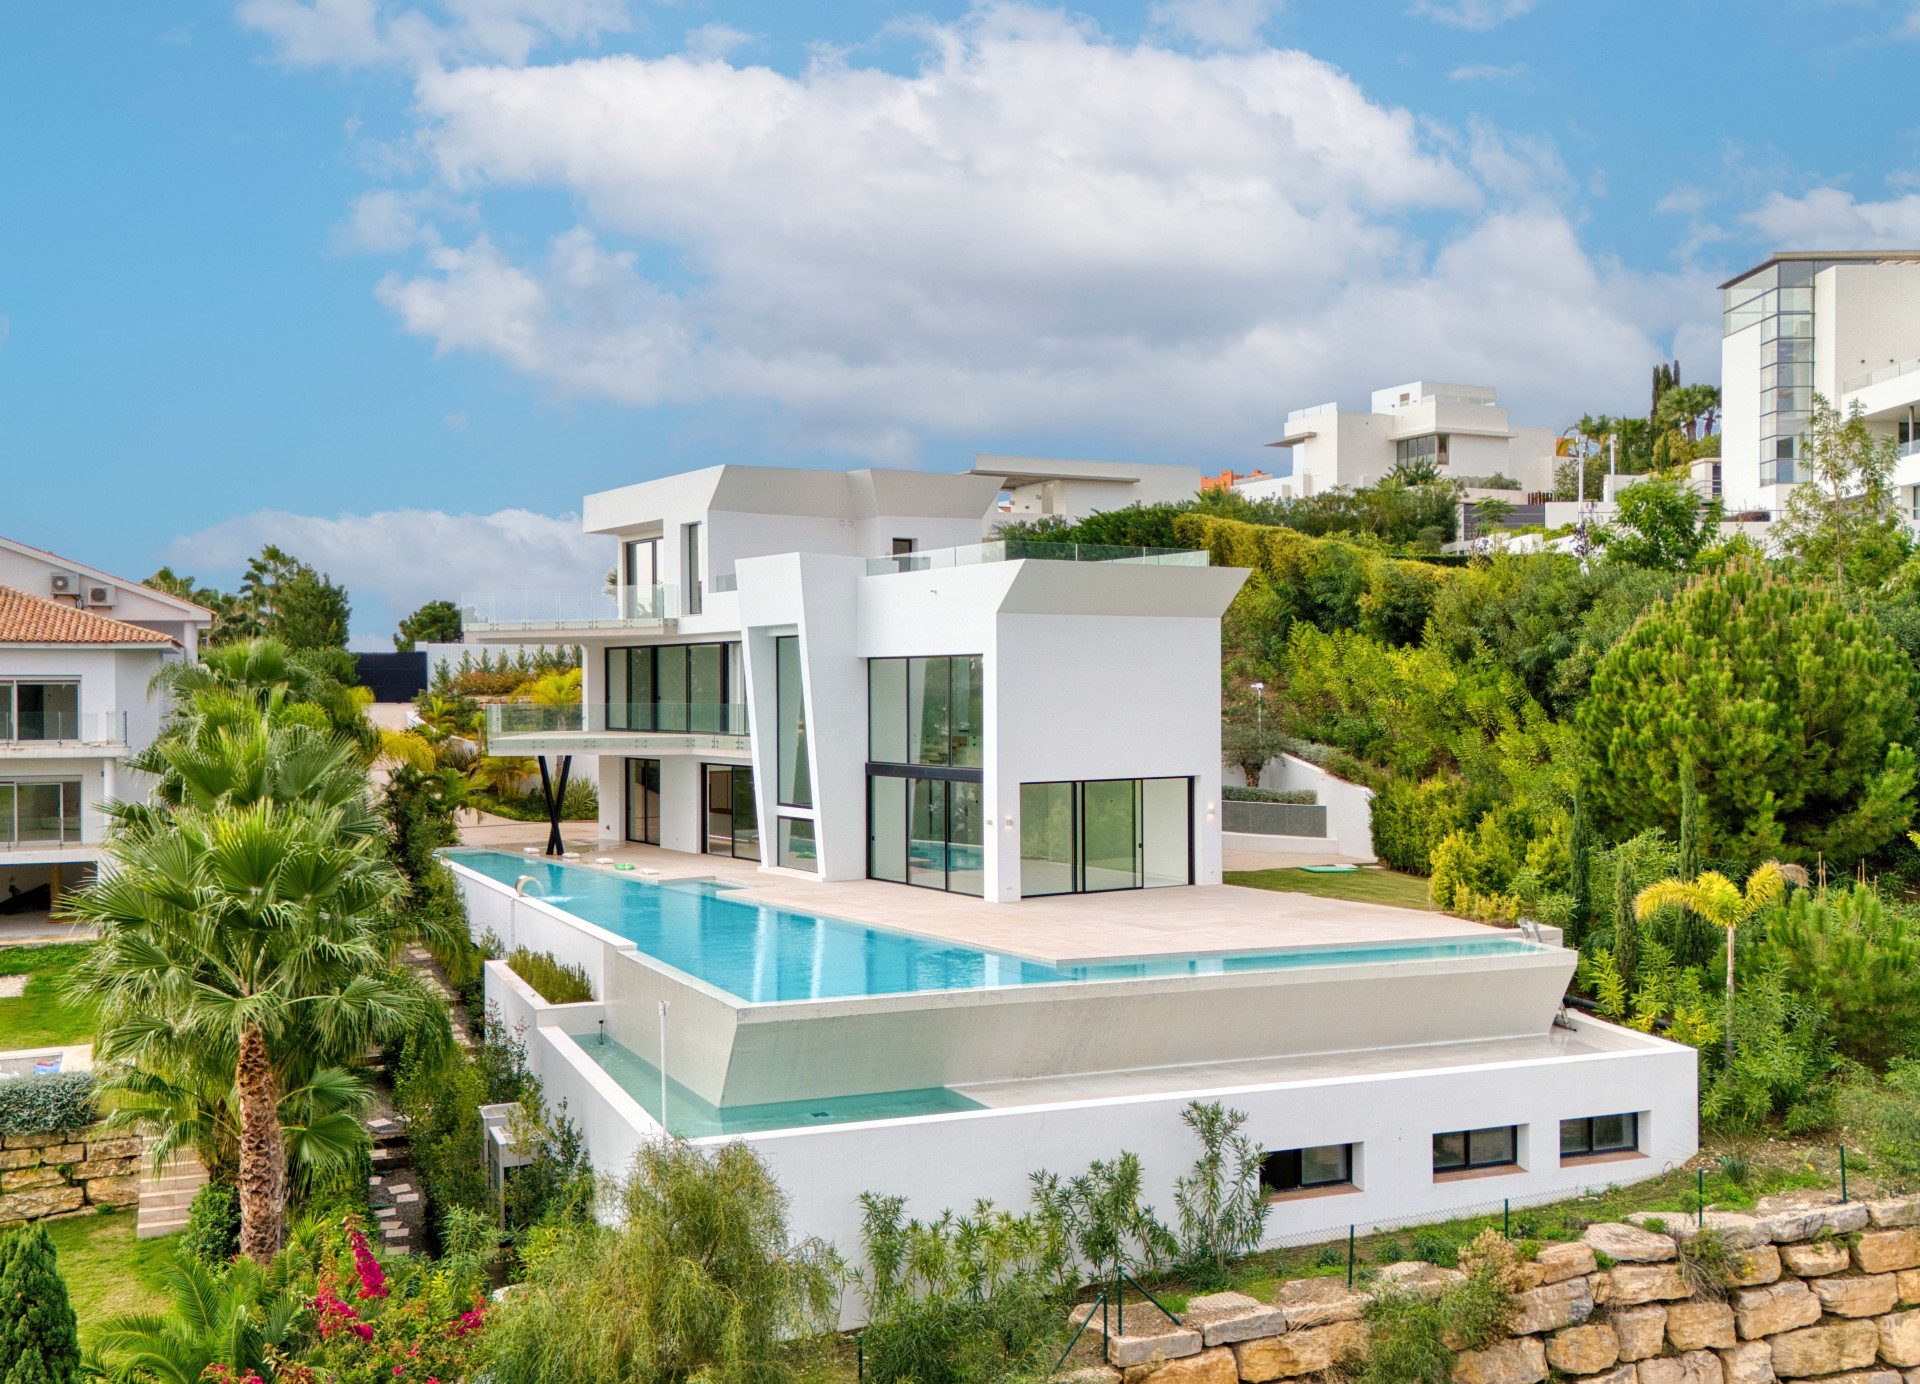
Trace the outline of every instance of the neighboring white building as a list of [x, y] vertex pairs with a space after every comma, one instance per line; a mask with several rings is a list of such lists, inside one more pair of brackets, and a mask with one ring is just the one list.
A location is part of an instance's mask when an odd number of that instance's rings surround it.
[[[1803, 441], [1816, 391], [1846, 414], [1858, 401], [1875, 431], [1894, 436], [1911, 456], [1920, 401], [1920, 251], [1814, 252], [1783, 252], [1723, 285], [1724, 306], [1721, 383], [1723, 414], [1719, 482], [1729, 510], [1784, 511], [1792, 485], [1804, 479]], [[1920, 513], [1920, 468], [1909, 463], [1896, 478], [1910, 514]], [[1695, 480], [1713, 483], [1712, 462], [1695, 463]]]
[[[593, 776], [602, 806], [600, 839], [748, 858], [834, 880], [881, 878], [1006, 901], [1037, 893], [1219, 881], [1219, 619], [1246, 576], [1192, 551], [1103, 562], [1023, 559], [1018, 545], [979, 542], [1002, 473], [833, 472], [722, 466], [587, 496], [586, 531], [607, 535], [620, 586], [575, 593], [493, 593], [462, 598], [466, 637], [484, 643], [580, 643], [585, 653], [583, 708], [495, 708], [493, 752], [570, 757], [569, 773]], [[1126, 819], [1130, 862], [1117, 866], [1087, 825]]]
[[76, 878], [62, 869], [97, 862], [104, 830], [101, 801], [138, 795], [139, 788], [122, 780], [121, 760], [150, 744], [159, 732], [166, 706], [148, 687], [164, 662], [190, 656], [214, 617], [200, 606], [0, 537], [0, 906], [17, 891], [56, 890]]
[[1557, 435], [1550, 428], [1512, 427], [1491, 386], [1417, 381], [1373, 392], [1370, 413], [1345, 412], [1332, 402], [1288, 413], [1284, 437], [1269, 446], [1288, 449], [1292, 460], [1276, 465], [1273, 477], [1236, 486], [1248, 498], [1305, 496], [1338, 487], [1356, 488], [1379, 482], [1400, 462], [1433, 461], [1442, 476], [1462, 480], [1472, 489], [1475, 482], [1499, 475], [1518, 483], [1523, 495], [1553, 491]]
[[997, 478], [1006, 497], [989, 515], [989, 521], [1030, 520], [1053, 515], [1073, 523], [1099, 512], [1191, 500], [1200, 492], [1202, 475], [1198, 467], [1071, 460], [978, 454], [971, 475]]

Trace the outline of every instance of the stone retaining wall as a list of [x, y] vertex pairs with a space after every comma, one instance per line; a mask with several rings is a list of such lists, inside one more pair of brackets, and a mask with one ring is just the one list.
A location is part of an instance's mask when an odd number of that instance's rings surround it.
[[[1549, 1243], [1521, 1269], [1528, 1287], [1517, 1294], [1513, 1334], [1484, 1350], [1457, 1353], [1453, 1384], [1592, 1384], [1771, 1384], [1777, 1380], [1841, 1384], [1920, 1384], [1920, 1199], [1841, 1203], [1820, 1192], [1763, 1198], [1753, 1215], [1709, 1211], [1703, 1219], [1737, 1253], [1736, 1269], [1724, 1295], [1691, 1292], [1678, 1264], [1679, 1245], [1698, 1232], [1692, 1216], [1637, 1213], [1626, 1223], [1591, 1225], [1580, 1242]], [[1342, 1361], [1366, 1351], [1364, 1312], [1373, 1294], [1348, 1288], [1343, 1278], [1306, 1278], [1282, 1282], [1271, 1305], [1234, 1292], [1192, 1298], [1178, 1326], [1142, 1332], [1133, 1312], [1108, 1342], [1110, 1362], [1062, 1377], [1090, 1384], [1270, 1384], [1338, 1370]], [[1407, 1262], [1381, 1269], [1373, 1282], [1433, 1299], [1462, 1277], [1459, 1271]]]
[[0, 1138], [0, 1225], [79, 1212], [94, 1207], [126, 1207], [139, 1203], [138, 1172], [142, 1142], [136, 1137], [125, 1137], [99, 1126], [64, 1133], [9, 1135]]

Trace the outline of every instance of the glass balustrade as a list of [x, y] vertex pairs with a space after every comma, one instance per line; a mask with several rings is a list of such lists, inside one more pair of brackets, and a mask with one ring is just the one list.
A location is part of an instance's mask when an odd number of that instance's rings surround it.
[[747, 735], [748, 718], [745, 705], [710, 702], [653, 702], [594, 705], [547, 706], [525, 703], [495, 704], [486, 709], [489, 736], [585, 732]]
[[463, 623], [470, 626], [526, 626], [540, 628], [592, 627], [655, 623], [680, 617], [679, 588], [671, 585], [607, 586], [597, 589], [536, 589], [462, 593], [460, 604]]
[[869, 558], [867, 562], [867, 575], [933, 570], [1024, 560], [1205, 567], [1210, 564], [1206, 551], [1008, 539], [974, 545]]

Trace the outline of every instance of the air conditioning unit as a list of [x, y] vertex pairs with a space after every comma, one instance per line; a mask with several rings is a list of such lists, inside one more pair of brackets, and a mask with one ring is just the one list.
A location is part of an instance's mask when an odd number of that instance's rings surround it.
[[117, 589], [111, 585], [94, 583], [90, 583], [85, 586], [85, 604], [91, 607], [113, 607], [117, 601]]
[[63, 596], [80, 597], [83, 581], [80, 573], [71, 571], [54, 571], [51, 576], [51, 591], [54, 596]]

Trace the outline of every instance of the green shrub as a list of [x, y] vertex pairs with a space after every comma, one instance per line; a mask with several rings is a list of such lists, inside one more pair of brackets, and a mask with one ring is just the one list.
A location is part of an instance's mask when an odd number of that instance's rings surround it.
[[994, 1384], [1043, 1377], [1064, 1345], [1063, 1314], [1059, 1303], [1029, 1284], [1021, 1284], [977, 1302], [963, 1299], [933, 1298], [907, 1302], [892, 1317], [869, 1326], [861, 1336], [866, 1377], [878, 1384]]
[[54, 1247], [44, 1227], [37, 1224], [0, 1232], [0, 1377], [8, 1384], [76, 1384], [82, 1378], [76, 1320], [64, 1282], [58, 1272]]
[[1223, 798], [1230, 801], [1241, 801], [1312, 805], [1317, 803], [1317, 792], [1311, 789], [1294, 789], [1282, 790], [1227, 786], [1222, 789]]
[[508, 960], [510, 968], [537, 991], [548, 1003], [559, 1004], [591, 1001], [594, 997], [584, 965], [563, 965], [550, 953], [534, 953], [522, 946], [516, 949]]
[[1430, 874], [1433, 851], [1447, 835], [1467, 822], [1462, 786], [1456, 781], [1438, 776], [1419, 783], [1404, 777], [1394, 777], [1378, 793], [1372, 803], [1372, 835], [1375, 852], [1390, 867], [1422, 875]]
[[1364, 1316], [1369, 1326], [1369, 1349], [1363, 1368], [1348, 1367], [1342, 1372], [1360, 1384], [1449, 1384], [1455, 1358], [1444, 1342], [1445, 1321], [1440, 1307], [1403, 1292], [1381, 1292], [1367, 1308]]
[[0, 1082], [0, 1135], [62, 1133], [81, 1129], [93, 1123], [96, 1117], [95, 1080], [90, 1072], [64, 1072], [24, 1077]]
[[1744, 1256], [1734, 1249], [1717, 1229], [1703, 1229], [1678, 1244], [1678, 1266], [1682, 1279], [1695, 1295], [1723, 1299], [1728, 1289], [1744, 1270]]
[[196, 1193], [190, 1208], [187, 1224], [179, 1243], [179, 1251], [211, 1267], [223, 1266], [239, 1252], [240, 1211], [235, 1188], [216, 1183], [208, 1183]]
[[1459, 1262], [1467, 1277], [1443, 1294], [1437, 1305], [1447, 1333], [1469, 1350], [1481, 1350], [1508, 1333], [1516, 1308], [1513, 1295], [1521, 1286], [1514, 1246], [1490, 1226], [1461, 1252]]

